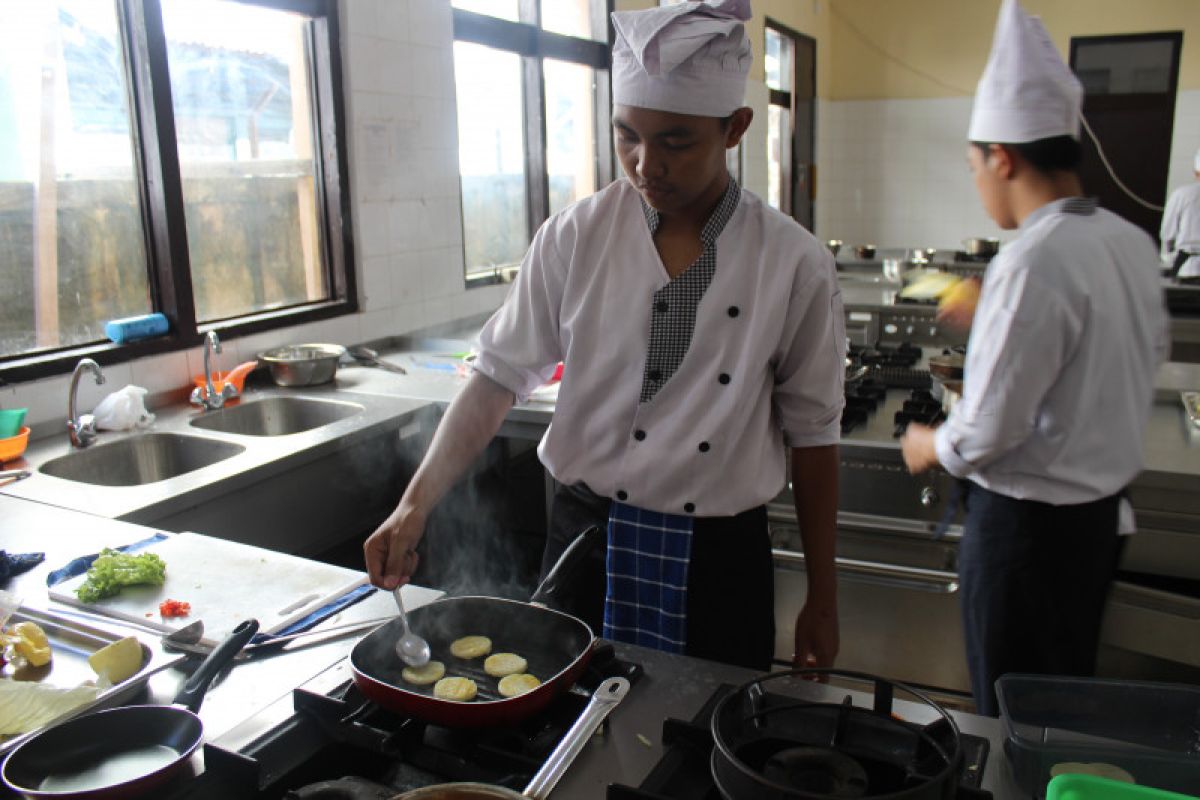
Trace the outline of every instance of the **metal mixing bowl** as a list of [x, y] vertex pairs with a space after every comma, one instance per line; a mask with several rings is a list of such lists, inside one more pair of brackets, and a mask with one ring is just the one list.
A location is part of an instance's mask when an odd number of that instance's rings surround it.
[[279, 386], [308, 386], [326, 383], [332, 380], [336, 372], [339, 359], [347, 352], [343, 346], [334, 344], [298, 344], [272, 349], [260, 355], [259, 360], [268, 366], [272, 380]]

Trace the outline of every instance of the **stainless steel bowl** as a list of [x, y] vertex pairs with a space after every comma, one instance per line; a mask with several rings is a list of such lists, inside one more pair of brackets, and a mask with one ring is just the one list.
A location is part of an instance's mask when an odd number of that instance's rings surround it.
[[337, 369], [339, 359], [345, 354], [346, 350], [343, 346], [334, 344], [298, 344], [273, 349], [260, 355], [259, 360], [268, 366], [272, 380], [278, 385], [287, 387], [316, 385], [326, 383], [333, 379]]

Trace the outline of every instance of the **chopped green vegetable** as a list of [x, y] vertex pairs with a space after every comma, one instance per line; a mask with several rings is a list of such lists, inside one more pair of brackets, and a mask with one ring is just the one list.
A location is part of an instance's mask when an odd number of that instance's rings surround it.
[[151, 553], [132, 555], [108, 548], [104, 548], [87, 573], [87, 579], [75, 592], [82, 602], [92, 602], [118, 594], [123, 586], [139, 584], [163, 585], [165, 577], [165, 563], [158, 555]]

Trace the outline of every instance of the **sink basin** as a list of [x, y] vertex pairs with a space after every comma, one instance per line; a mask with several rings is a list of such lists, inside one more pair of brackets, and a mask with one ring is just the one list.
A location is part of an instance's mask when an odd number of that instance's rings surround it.
[[206, 413], [191, 420], [190, 424], [198, 428], [219, 432], [255, 436], [278, 436], [308, 431], [359, 414], [364, 410], [362, 406], [347, 402], [290, 397], [271, 397], [264, 399], [247, 402]]
[[236, 455], [245, 449], [242, 445], [168, 433], [146, 433], [76, 451], [47, 462], [39, 468], [42, 473], [72, 481], [105, 486], [134, 486], [157, 482], [193, 471]]

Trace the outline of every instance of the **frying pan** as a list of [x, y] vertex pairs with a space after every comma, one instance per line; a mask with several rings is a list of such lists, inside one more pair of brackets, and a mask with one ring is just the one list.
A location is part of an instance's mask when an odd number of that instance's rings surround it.
[[203, 739], [203, 725], [196, 713], [212, 680], [258, 631], [258, 621], [250, 620], [240, 623], [187, 680], [175, 698], [173, 706], [153, 705], [126, 706], [80, 716], [41, 732], [14, 749], [3, 763], [2, 774], [5, 785], [26, 797], [86, 800], [136, 797], [152, 792], [188, 765], [190, 757]]
[[[467, 703], [434, 698], [431, 686], [418, 686], [404, 682], [401, 673], [405, 666], [394, 650], [403, 628], [399, 618], [383, 625], [359, 641], [349, 655], [354, 682], [367, 698], [387, 709], [439, 725], [458, 728], [513, 725], [543, 709], [558, 693], [572, 686], [586, 668], [597, 640], [590, 627], [578, 618], [541, 604], [557, 595], [606, 534], [594, 526], [583, 532], [570, 544], [528, 602], [481, 596], [447, 597], [408, 612], [409, 627], [429, 642], [434, 659], [445, 663], [447, 676], [472, 677], [479, 688], [476, 700]], [[469, 635], [485, 635], [493, 641], [492, 652], [513, 652], [527, 659], [528, 671], [543, 682], [529, 692], [510, 698], [499, 696], [496, 679], [485, 674], [481, 659], [466, 660], [453, 657], [448, 646], [456, 639]]]

